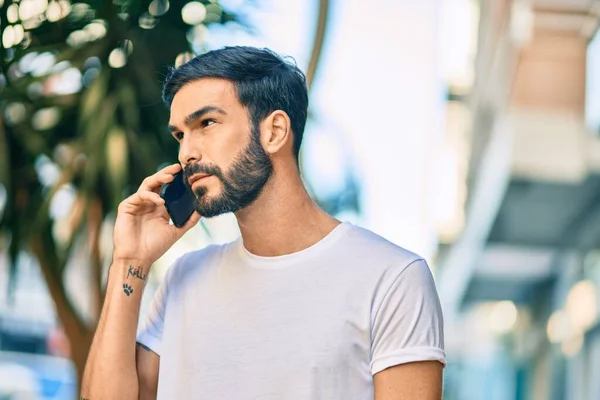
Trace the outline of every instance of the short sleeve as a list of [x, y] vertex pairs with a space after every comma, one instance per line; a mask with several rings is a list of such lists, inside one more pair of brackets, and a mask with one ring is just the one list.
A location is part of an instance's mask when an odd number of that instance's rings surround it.
[[384, 295], [372, 318], [371, 371], [373, 375], [380, 371], [392, 366], [411, 362], [436, 360], [446, 365], [446, 358], [444, 347], [443, 316], [439, 299], [431, 271], [424, 260], [420, 259], [413, 262], [401, 270], [393, 280]]
[[168, 294], [168, 284], [171, 272], [175, 266], [174, 264], [169, 270], [159, 286], [149, 307], [145, 320], [141, 323], [137, 333], [136, 341], [141, 344], [147, 347], [160, 356], [161, 354], [161, 346], [166, 306]]

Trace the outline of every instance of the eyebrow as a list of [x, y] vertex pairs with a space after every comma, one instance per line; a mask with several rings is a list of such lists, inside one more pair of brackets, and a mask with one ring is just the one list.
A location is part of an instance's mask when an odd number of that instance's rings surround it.
[[[205, 106], [195, 111], [187, 116], [184, 121], [184, 125], [187, 126], [191, 125], [195, 121], [201, 118], [207, 114], [212, 112], [216, 112], [223, 115], [228, 114], [224, 110], [218, 107], [214, 106]], [[170, 132], [179, 131], [179, 128], [173, 125], [167, 125]]]

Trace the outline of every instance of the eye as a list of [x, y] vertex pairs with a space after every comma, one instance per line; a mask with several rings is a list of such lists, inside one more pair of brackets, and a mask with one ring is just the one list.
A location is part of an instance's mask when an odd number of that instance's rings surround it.
[[201, 125], [203, 126], [201, 127], [207, 127], [215, 124], [216, 122], [216, 120], [208, 118], [208, 119], [203, 120]]
[[179, 141], [183, 139], [183, 132], [177, 132], [172, 135]]

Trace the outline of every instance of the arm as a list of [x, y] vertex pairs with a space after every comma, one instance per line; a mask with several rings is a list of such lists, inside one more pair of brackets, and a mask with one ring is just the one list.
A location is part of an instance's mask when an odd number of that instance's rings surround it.
[[375, 400], [440, 400], [442, 396], [442, 373], [446, 360], [443, 341], [443, 316], [434, 281], [426, 262], [421, 259], [412, 262], [403, 268], [391, 268], [376, 298], [378, 299], [373, 323], [372, 340], [372, 354], [371, 369], [373, 376]]
[[[117, 261], [111, 266], [104, 305], [86, 365], [82, 385], [82, 397], [93, 399], [113, 398], [130, 399], [137, 399], [139, 384], [135, 357], [136, 347], [135, 340], [140, 308], [141, 299], [146, 280], [148, 267], [140, 266], [136, 260]], [[129, 273], [135, 270], [140, 273], [133, 275]]]
[[94, 400], [107, 399], [133, 400], [140, 398], [155, 398], [158, 379], [159, 356], [154, 353], [145, 351], [138, 351], [136, 344], [136, 333], [139, 316], [141, 299], [151, 265], [169, 249], [182, 235], [199, 221], [200, 216], [195, 212], [183, 227], [179, 228], [169, 224], [169, 216], [158, 193], [162, 185], [173, 180], [173, 174], [180, 170], [179, 164], [174, 164], [145, 179], [136, 193], [123, 201], [119, 206], [114, 231], [114, 244], [113, 263], [110, 269], [105, 300], [84, 372], [81, 397]]
[[136, 357], [137, 369], [139, 384], [139, 394], [138, 398], [141, 400], [155, 400], [157, 395], [158, 377], [160, 357], [154, 352], [147, 347], [139, 343], [137, 345]]
[[424, 361], [404, 364], [394, 366], [381, 371], [374, 375], [374, 386], [375, 400], [442, 400], [442, 377], [443, 365], [437, 361]]

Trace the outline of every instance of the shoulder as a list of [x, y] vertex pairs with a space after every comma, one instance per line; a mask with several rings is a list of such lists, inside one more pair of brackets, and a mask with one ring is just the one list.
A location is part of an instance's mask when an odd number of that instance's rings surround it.
[[357, 226], [353, 226], [348, 233], [344, 245], [346, 249], [349, 249], [353, 257], [362, 258], [367, 258], [370, 260], [369, 264], [374, 267], [378, 267], [386, 270], [390, 269], [398, 273], [413, 264], [426, 264], [423, 257], [405, 248], [393, 243], [379, 235], [367, 229]]
[[343, 250], [345, 259], [348, 260], [346, 267], [350, 266], [356, 272], [355, 276], [361, 276], [373, 283], [375, 303], [380, 303], [391, 291], [408, 292], [417, 295], [421, 292], [428, 292], [436, 291], [432, 272], [425, 258], [414, 252], [393, 243], [370, 230], [356, 226], [353, 226], [346, 237]]

